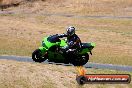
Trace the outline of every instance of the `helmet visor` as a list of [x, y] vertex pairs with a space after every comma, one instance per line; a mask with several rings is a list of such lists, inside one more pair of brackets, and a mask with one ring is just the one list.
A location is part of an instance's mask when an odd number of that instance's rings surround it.
[[74, 32], [67, 31], [67, 35], [70, 36], [71, 36], [76, 32], [72, 31]]

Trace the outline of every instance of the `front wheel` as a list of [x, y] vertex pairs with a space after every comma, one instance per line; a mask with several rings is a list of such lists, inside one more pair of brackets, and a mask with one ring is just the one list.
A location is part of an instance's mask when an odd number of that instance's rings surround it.
[[46, 60], [47, 59], [45, 54], [44, 57], [39, 49], [37, 49], [32, 53], [32, 57], [33, 61], [37, 62], [41, 62], [40, 63]]

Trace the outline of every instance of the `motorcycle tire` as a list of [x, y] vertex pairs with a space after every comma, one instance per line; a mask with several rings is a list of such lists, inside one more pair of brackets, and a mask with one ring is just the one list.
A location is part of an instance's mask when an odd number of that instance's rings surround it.
[[42, 62], [46, 60], [47, 58], [46, 57], [48, 56], [44, 55], [44, 57], [39, 49], [37, 49], [32, 53], [32, 57], [33, 61], [41, 63]]

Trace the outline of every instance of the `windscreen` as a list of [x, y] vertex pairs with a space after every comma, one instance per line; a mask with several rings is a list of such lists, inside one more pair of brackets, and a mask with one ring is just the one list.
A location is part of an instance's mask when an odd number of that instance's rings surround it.
[[47, 39], [48, 41], [52, 43], [61, 42], [61, 41], [57, 35], [51, 35], [53, 36], [49, 36]]

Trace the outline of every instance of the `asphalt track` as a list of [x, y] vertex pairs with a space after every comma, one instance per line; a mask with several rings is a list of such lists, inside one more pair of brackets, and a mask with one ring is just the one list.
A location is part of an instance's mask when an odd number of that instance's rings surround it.
[[[119, 65], [105, 64], [95, 63], [89, 62], [85, 65], [83, 65], [87, 68], [91, 68], [100, 69], [107, 69], [116, 70], [127, 71], [132, 72], [132, 66], [125, 66]], [[32, 57], [20, 56], [0, 56], [0, 60], [3, 59], [9, 60], [13, 60], [23, 62], [32, 62], [36, 63], [30, 58]], [[68, 66], [72, 66], [72, 64], [69, 64], [57, 63], [45, 61], [45, 62], [42, 63], [45, 64], [50, 64], [61, 65]]]

